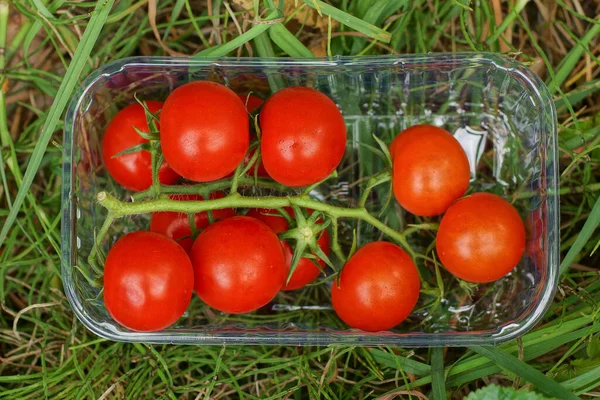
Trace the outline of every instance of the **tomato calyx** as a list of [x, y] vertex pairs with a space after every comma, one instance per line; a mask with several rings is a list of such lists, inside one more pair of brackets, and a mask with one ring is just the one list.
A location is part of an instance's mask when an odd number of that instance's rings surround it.
[[334, 265], [318, 244], [318, 240], [330, 224], [331, 220], [327, 218], [323, 221], [323, 213], [315, 211], [307, 218], [300, 207], [293, 205], [295, 220], [293, 220], [285, 210], [281, 210], [282, 217], [287, 215], [288, 222], [292, 228], [279, 234], [279, 239], [287, 241], [295, 241], [294, 249], [290, 266], [290, 270], [286, 282], [286, 286], [290, 281], [293, 274], [302, 258], [306, 258], [312, 261], [322, 274], [326, 274], [318, 261], [320, 259], [333, 269], [335, 269]]

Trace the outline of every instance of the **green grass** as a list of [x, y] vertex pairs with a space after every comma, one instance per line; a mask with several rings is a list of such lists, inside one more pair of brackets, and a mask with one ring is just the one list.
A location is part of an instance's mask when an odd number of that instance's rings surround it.
[[[353, 399], [398, 394], [400, 399], [425, 395], [434, 400], [448, 395], [458, 399], [491, 382], [562, 398], [572, 395], [590, 399], [600, 395], [600, 326], [598, 322], [600, 252], [596, 250], [600, 242], [600, 134], [600, 66], [598, 62], [600, 11], [594, 2], [578, 0], [508, 2], [453, 0], [369, 0], [297, 1], [300, 10], [290, 19], [295, 7], [261, 12], [262, 23], [253, 23], [255, 17], [232, 2], [233, 16], [221, 1], [213, 0], [210, 14], [202, 1], [157, 1], [156, 21], [148, 21], [148, 2], [135, 0], [84, 2], [30, 0], [19, 2], [0, 1], [0, 218], [0, 398], [20, 399], [131, 398], [240, 398], [249, 399], [292, 398]], [[558, 111], [561, 179], [561, 282], [553, 304], [540, 324], [519, 340], [491, 348], [408, 349], [341, 347], [336, 348], [239, 346], [211, 347], [129, 345], [105, 341], [92, 334], [75, 318], [64, 295], [60, 275], [61, 128], [66, 104], [82, 77], [113, 59], [137, 55], [166, 55], [152, 29], [154, 23], [165, 46], [182, 54], [204, 56], [247, 55], [249, 45], [255, 56], [308, 56], [310, 52], [338, 54], [380, 54], [470, 50], [510, 52], [517, 60], [527, 63], [547, 82], [554, 95]], [[323, 15], [322, 26], [314, 27], [313, 19], [297, 17], [310, 8]], [[245, 31], [241, 36], [231, 19], [235, 17]], [[270, 84], [275, 88], [282, 84], [274, 76]]]

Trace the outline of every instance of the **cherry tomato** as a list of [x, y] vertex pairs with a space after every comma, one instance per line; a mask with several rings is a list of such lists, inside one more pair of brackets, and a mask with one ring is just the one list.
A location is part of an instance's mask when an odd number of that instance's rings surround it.
[[438, 127], [427, 125], [418, 125], [407, 129], [399, 134], [392, 144], [393, 160], [393, 186], [396, 199], [404, 209], [418, 216], [432, 216], [444, 213], [454, 201], [464, 195], [468, 187], [470, 179], [470, 169], [467, 157], [459, 142], [448, 132]]
[[252, 94], [240, 94], [239, 96], [242, 101], [245, 105], [247, 110], [249, 113], [253, 113], [259, 109], [262, 105], [264, 101], [260, 98]]
[[[135, 131], [134, 127], [148, 134], [149, 130], [144, 109], [140, 104], [136, 103], [128, 106], [118, 112], [108, 125], [102, 143], [103, 162], [109, 173], [119, 184], [128, 189], [135, 191], [141, 191], [149, 188], [152, 183], [152, 175], [151, 156], [149, 152], [144, 150], [115, 157], [113, 156], [131, 147], [148, 142]], [[180, 178], [165, 161], [159, 169], [159, 181], [164, 184], [173, 184]], [[161, 109], [163, 102], [155, 101], [147, 101], [146, 104], [150, 111], [155, 113]]]
[[156, 233], [145, 231], [139, 231], [127, 234], [119, 239], [109, 251], [106, 259], [104, 273], [104, 302], [109, 313], [119, 324], [136, 331], [154, 331], [166, 328], [176, 322], [184, 313], [190, 302], [193, 291], [194, 279], [191, 261], [185, 251], [174, 241]]
[[316, 90], [304, 87], [291, 87], [279, 91], [269, 98], [262, 107], [259, 117], [262, 135], [261, 142], [261, 152], [266, 171], [276, 181], [287, 186], [296, 187], [314, 184], [324, 179], [336, 169], [344, 154], [346, 143], [346, 128], [342, 115], [333, 101]]
[[[285, 291], [295, 290], [301, 288], [315, 280], [321, 272], [311, 260], [307, 258], [301, 258], [289, 282], [281, 289]], [[289, 226], [285, 218], [281, 216], [277, 210], [265, 209], [250, 209], [246, 216], [255, 218], [265, 223], [277, 234], [288, 230]], [[316, 242], [325, 254], [329, 256], [330, 250], [329, 235], [327, 230], [324, 230]], [[289, 273], [293, 252], [291, 247], [286, 241], [282, 240], [281, 242], [284, 249], [286, 260], [286, 278]], [[292, 218], [294, 214], [293, 209], [289, 207], [284, 208]], [[325, 262], [319, 259], [318, 262], [324, 268]]]
[[335, 282], [332, 287], [332, 302], [334, 310], [343, 321], [352, 327], [367, 331], [377, 331], [388, 330], [399, 324], [408, 317], [416, 305], [420, 291], [420, 278], [416, 267], [409, 255], [399, 247], [391, 243], [379, 241], [369, 243], [359, 249], [348, 261], [341, 271], [339, 287]]
[[201, 233], [194, 242], [191, 255], [195, 276], [195, 289], [200, 298], [210, 306], [220, 311], [230, 313], [246, 313], [264, 306], [276, 296], [286, 279], [286, 266], [284, 253], [277, 235], [264, 223], [254, 218], [243, 216], [236, 216], [213, 223]]
[[[188, 215], [184, 213], [172, 212], [156, 212], [152, 214], [150, 222], [150, 231], [162, 234], [175, 241], [181, 245], [187, 253], [190, 253], [193, 243], [192, 233], [189, 220]], [[194, 213], [194, 218], [196, 229], [200, 230], [205, 228], [209, 225], [209, 221], [207, 212]], [[212, 216], [214, 221], [224, 219], [235, 215], [235, 210], [231, 209], [212, 210]], [[199, 201], [204, 200], [203, 196], [190, 194], [191, 195], [170, 195], [170, 199], [181, 201]], [[225, 197], [222, 192], [215, 192], [210, 195], [210, 199], [216, 199]]]
[[525, 249], [525, 228], [522, 220], [515, 208], [500, 196], [488, 193], [476, 193], [459, 200], [451, 206], [441, 220], [436, 241], [436, 247], [440, 260], [446, 269], [459, 278], [470, 282], [481, 283], [490, 282], [501, 278], [511, 271], [520, 261]]
[[247, 111], [239, 96], [225, 86], [211, 81], [195, 81], [183, 85], [173, 91], [166, 100], [161, 115], [161, 144], [164, 156], [174, 170], [187, 179], [199, 182], [206, 182], [223, 178], [233, 171], [243, 160], [249, 147], [249, 127]]

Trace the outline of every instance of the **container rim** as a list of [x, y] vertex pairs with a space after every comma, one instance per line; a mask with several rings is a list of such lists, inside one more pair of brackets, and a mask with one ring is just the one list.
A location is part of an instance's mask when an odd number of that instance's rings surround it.
[[[559, 217], [557, 189], [558, 175], [556, 164], [557, 138], [557, 120], [555, 104], [548, 89], [542, 80], [529, 68], [506, 55], [488, 52], [466, 52], [373, 56], [340, 56], [311, 58], [207, 57], [127, 57], [110, 62], [92, 72], [75, 92], [66, 111], [63, 135], [63, 182], [67, 182], [62, 191], [61, 251], [62, 277], [66, 295], [76, 316], [90, 331], [103, 338], [115, 341], [131, 342], [187, 344], [260, 344], [287, 345], [360, 345], [366, 346], [393, 345], [405, 347], [429, 347], [483, 345], [495, 345], [520, 337], [531, 329], [539, 322], [550, 305], [555, 293], [559, 275]], [[85, 96], [98, 81], [121, 71], [127, 66], [265, 67], [274, 69], [289, 66], [334, 67], [397, 67], [402, 70], [453, 61], [453, 68], [478, 64], [487, 64], [519, 78], [521, 83], [541, 107], [539, 119], [551, 121], [551, 127], [545, 134], [548, 152], [544, 160], [547, 184], [546, 202], [548, 222], [547, 241], [558, 245], [548, 247], [547, 266], [547, 279], [543, 284], [539, 303], [524, 316], [495, 330], [472, 332], [412, 333], [399, 333], [384, 332], [373, 334], [355, 330], [339, 331], [276, 331], [248, 329], [248, 333], [226, 332], [234, 329], [207, 330], [200, 332], [188, 330], [166, 331], [149, 333], [123, 332], [98, 325], [85, 313], [75, 290], [73, 275], [73, 252], [75, 248], [75, 227], [74, 170], [72, 162], [74, 158], [73, 137], [76, 130], [77, 112], [81, 109]]]

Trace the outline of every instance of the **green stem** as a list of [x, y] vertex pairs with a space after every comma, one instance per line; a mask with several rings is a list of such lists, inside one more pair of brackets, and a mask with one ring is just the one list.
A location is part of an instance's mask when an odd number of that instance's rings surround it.
[[[203, 184], [191, 185], [160, 185], [160, 193], [165, 194], [200, 194], [201, 191], [210, 193], [219, 190], [227, 189], [232, 187], [232, 178], [230, 178]], [[289, 188], [271, 180], [263, 179], [259, 179], [255, 182], [254, 177], [242, 176], [238, 178], [238, 185], [244, 186], [251, 185], [260, 188], [277, 190], [283, 192], [289, 192]], [[137, 201], [146, 198], [151, 198], [156, 196], [153, 188], [150, 189], [136, 193], [131, 197]]]
[[117, 218], [109, 209], [108, 213], [105, 219], [103, 224], [97, 234], [95, 239], [94, 244], [88, 257], [88, 262], [96, 272], [101, 273], [102, 269], [96, 264], [96, 260], [98, 256], [98, 250], [113, 222]]
[[97, 199], [100, 204], [109, 210], [109, 214], [116, 218], [129, 215], [152, 213], [160, 211], [167, 211], [185, 213], [195, 213], [230, 208], [265, 208], [274, 209], [294, 205], [322, 212], [334, 218], [351, 218], [363, 220], [378, 229], [406, 249], [414, 259], [415, 254], [409, 246], [403, 233], [397, 232], [380, 221], [363, 208], [347, 208], [329, 205], [312, 199], [306, 196], [274, 197], [270, 196], [262, 197], [246, 197], [235, 193], [219, 199], [200, 201], [178, 201], [165, 198], [129, 203], [120, 201], [103, 190], [97, 195]]
[[331, 218], [332, 228], [332, 243], [331, 248], [333, 252], [338, 258], [342, 264], [345, 264], [346, 258], [339, 244], [339, 235], [338, 230], [339, 230], [337, 218]]
[[373, 188], [382, 183], [387, 182], [391, 179], [391, 175], [389, 171], [386, 170], [374, 175], [370, 177], [364, 190], [359, 201], [359, 207], [364, 208], [369, 196]]

